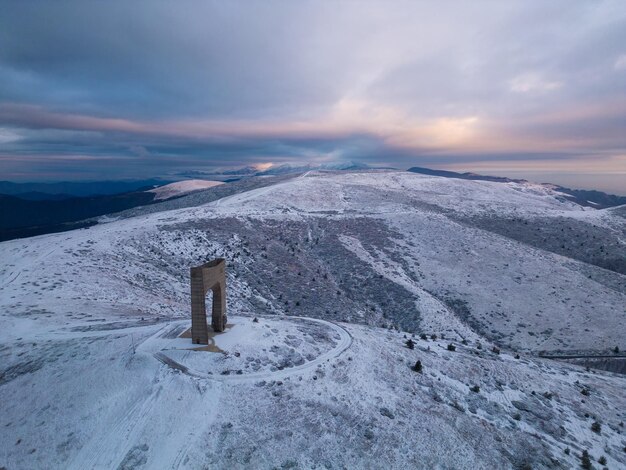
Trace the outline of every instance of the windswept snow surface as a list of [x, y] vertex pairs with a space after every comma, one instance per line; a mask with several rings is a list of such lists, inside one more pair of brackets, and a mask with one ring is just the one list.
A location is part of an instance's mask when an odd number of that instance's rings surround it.
[[183, 195], [191, 192], [205, 189], [220, 185], [225, 183], [218, 181], [196, 180], [186, 180], [183, 181], [172, 183], [148, 191], [146, 192], [156, 193], [155, 200], [164, 200]]
[[[540, 185], [458, 180], [393, 171], [313, 172], [199, 206], [144, 215], [74, 231], [0, 243], [0, 468], [138, 468], [525, 468], [570, 468], [578, 466], [583, 448], [596, 460], [604, 454], [610, 468], [625, 468], [626, 377], [535, 357], [540, 352], [609, 352], [615, 346], [626, 351], [626, 291], [624, 274], [625, 220], [619, 211], [582, 208]], [[221, 352], [193, 351], [177, 335], [189, 326], [189, 267], [218, 256], [227, 258], [227, 299], [232, 328], [214, 340]], [[421, 374], [410, 369], [418, 359], [424, 364]], [[590, 430], [594, 420], [601, 424], [600, 434]], [[414, 350], [404, 346], [413, 337]]]

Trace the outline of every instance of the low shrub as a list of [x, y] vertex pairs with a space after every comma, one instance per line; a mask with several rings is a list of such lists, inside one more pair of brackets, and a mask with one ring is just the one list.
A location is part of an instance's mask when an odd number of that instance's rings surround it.
[[591, 430], [595, 433], [600, 434], [601, 432], [601, 425], [598, 421], [594, 421], [591, 426]]
[[581, 457], [581, 465], [583, 469], [589, 470], [593, 468], [591, 462], [589, 454], [587, 450], [583, 450]]

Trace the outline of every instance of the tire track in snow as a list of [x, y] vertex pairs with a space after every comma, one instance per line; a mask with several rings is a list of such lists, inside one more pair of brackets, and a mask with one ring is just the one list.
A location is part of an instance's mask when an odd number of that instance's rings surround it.
[[[289, 317], [288, 319], [304, 320], [326, 326], [339, 336], [339, 341], [333, 348], [321, 354], [313, 360], [298, 366], [278, 371], [264, 371], [245, 375], [217, 376], [202, 373], [189, 368], [172, 359], [161, 351], [150, 352], [153, 341], [165, 335], [172, 324], [164, 326], [137, 346], [139, 352], [149, 353], [160, 362], [191, 377], [210, 381], [214, 388], [200, 399], [200, 403], [195, 404], [193, 408], [204, 410], [196, 423], [189, 423], [176, 431], [174, 442], [167, 442], [168, 452], [160, 456], [158, 466], [164, 468], [184, 468], [189, 450], [194, 447], [194, 442], [202, 436], [197, 429], [205, 429], [216, 417], [218, 410], [217, 404], [223, 385], [227, 383], [247, 383], [265, 379], [277, 380], [286, 378], [305, 371], [314, 369], [325, 361], [338, 357], [351, 346], [352, 336], [342, 327], [329, 321], [304, 317]], [[94, 433], [67, 468], [71, 470], [81, 470], [107, 468], [118, 468], [133, 447], [146, 440], [151, 449], [160, 444], [152, 439], [149, 427], [149, 420], [157, 408], [168, 406], [160, 397], [163, 390], [172, 386], [173, 375], [167, 380], [158, 384], [146, 398], [141, 397], [134, 401], [131, 406], [116, 412], [111, 418], [96, 428]], [[148, 465], [155, 462], [156, 455], [151, 450]]]
[[95, 433], [67, 468], [71, 470], [82, 470], [106, 468], [117, 468], [126, 455], [131, 446], [136, 442], [135, 437], [144, 426], [159, 395], [162, 386], [155, 389], [145, 399], [139, 398], [123, 413], [117, 415], [122, 417], [113, 422], [112, 426], [104, 425], [98, 426]]
[[[8, 287], [10, 285], [20, 277], [21, 273], [21, 271], [19, 271], [9, 280], [8, 280], [5, 286], [6, 287]], [[12, 271], [11, 275], [15, 274]]]
[[[203, 411], [203, 413], [197, 413], [196, 420], [198, 424], [190, 423], [189, 426], [190, 430], [182, 437], [182, 433], [178, 432], [183, 442], [170, 465], [163, 465], [164, 468], [169, 468], [174, 469], [185, 468], [185, 460], [191, 448], [196, 447], [196, 441], [202, 436], [202, 432], [197, 433], [197, 429], [208, 429], [215, 419], [219, 410], [218, 404], [222, 391], [223, 383], [214, 383], [215, 388], [211, 390], [210, 395], [207, 399], [202, 400], [203, 407], [195, 406], [196, 412]], [[205, 402], [211, 401], [210, 404]]]
[[310, 361], [300, 365], [276, 371], [264, 371], [256, 373], [237, 375], [217, 375], [207, 374], [190, 368], [176, 361], [160, 351], [154, 352], [153, 356], [162, 363], [189, 376], [224, 383], [239, 383], [252, 382], [264, 379], [283, 379], [291, 376], [314, 368], [326, 361], [338, 357], [352, 345], [352, 338], [348, 331], [337, 324], [324, 320], [306, 317], [299, 317], [293, 316], [287, 318], [299, 319], [313, 322], [326, 326], [339, 335], [340, 339], [337, 345], [328, 351], [321, 354], [316, 358]]

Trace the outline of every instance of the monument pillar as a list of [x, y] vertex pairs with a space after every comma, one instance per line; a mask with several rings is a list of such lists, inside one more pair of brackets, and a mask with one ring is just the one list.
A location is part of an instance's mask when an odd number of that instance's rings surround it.
[[209, 290], [213, 292], [212, 311], [212, 319], [211, 323], [212, 327], [215, 332], [220, 332], [224, 331], [227, 321], [226, 313], [225, 268], [225, 261], [222, 257], [201, 265], [190, 269], [191, 287], [191, 306], [192, 326], [191, 330], [192, 340], [193, 344], [208, 344], [208, 328], [206, 314], [206, 295]]

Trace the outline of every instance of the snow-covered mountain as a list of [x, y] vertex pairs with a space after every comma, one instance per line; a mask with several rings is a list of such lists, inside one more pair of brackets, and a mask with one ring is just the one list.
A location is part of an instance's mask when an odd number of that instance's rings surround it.
[[[543, 183], [542, 185], [559, 193], [563, 196], [581, 205], [597, 208], [604, 208], [617, 206], [626, 204], [626, 196], [621, 196], [605, 193], [600, 191], [592, 190], [573, 189], [549, 183]], [[512, 179], [504, 177], [484, 175], [467, 172], [463, 173], [419, 167], [411, 167], [407, 171], [434, 176], [439, 176], [472, 180], [491, 181], [509, 183], [530, 183], [526, 180], [520, 179]]]
[[[462, 180], [397, 171], [309, 172], [256, 187], [243, 186], [217, 199], [201, 199], [221, 186], [107, 219], [116, 221], [80, 230], [0, 243], [0, 364], [0, 467], [28, 468], [570, 468], [578, 466], [584, 449], [596, 460], [604, 455], [609, 468], [625, 467], [626, 376], [539, 357], [543, 355], [583, 356], [569, 360], [593, 365], [592, 355], [608, 356], [603, 366], [619, 371], [626, 333], [626, 221], [620, 208], [600, 210], [580, 206], [549, 187], [529, 183]], [[180, 334], [189, 324], [189, 267], [219, 256], [227, 258], [227, 300], [231, 329], [215, 338], [215, 352], [194, 351]]]
[[223, 182], [218, 181], [196, 180], [186, 180], [172, 183], [149, 190], [148, 192], [155, 194], [155, 200], [164, 200], [184, 195], [192, 192], [206, 189], [223, 184]]
[[313, 170], [335, 170], [340, 171], [363, 170], [371, 169], [371, 167], [366, 164], [349, 161], [347, 162], [338, 162], [314, 165], [315, 164], [299, 165], [285, 164], [273, 166], [263, 171], [257, 173], [257, 175], [274, 175], [296, 173], [300, 173]]
[[348, 171], [373, 169], [369, 165], [357, 162], [349, 161], [344, 162], [337, 162], [322, 164], [294, 164], [288, 163], [273, 165], [267, 168], [261, 169], [249, 166], [241, 168], [233, 169], [209, 171], [203, 171], [193, 170], [180, 173], [178, 176], [210, 178], [217, 177], [218, 179], [222, 177], [235, 178], [251, 177], [256, 176], [271, 176], [301, 173], [313, 170], [325, 170]]

